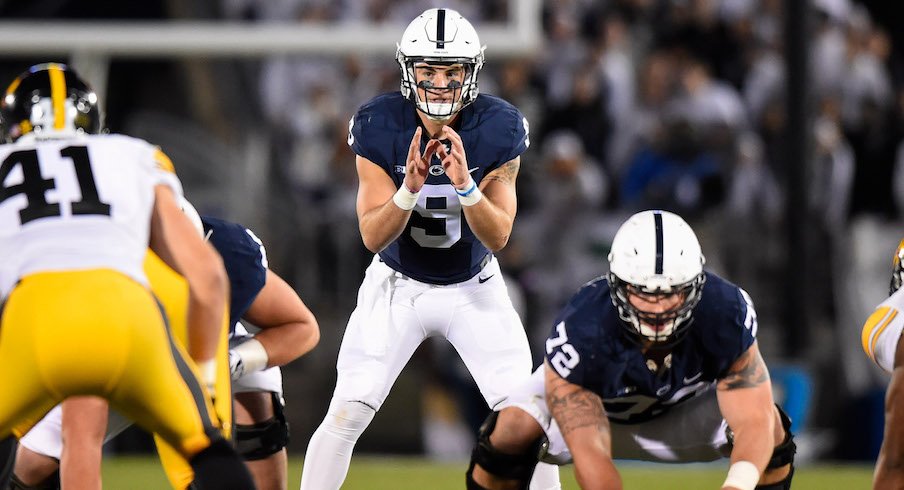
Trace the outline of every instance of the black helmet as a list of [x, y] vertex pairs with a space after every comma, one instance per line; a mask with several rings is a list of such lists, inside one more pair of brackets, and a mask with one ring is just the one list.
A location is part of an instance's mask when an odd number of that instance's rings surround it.
[[7, 142], [13, 142], [25, 134], [32, 133], [43, 136], [58, 135], [71, 135], [79, 133], [98, 134], [101, 129], [101, 114], [96, 93], [70, 68], [61, 63], [45, 63], [33, 66], [14, 80], [7, 88], [0, 104], [0, 133]]

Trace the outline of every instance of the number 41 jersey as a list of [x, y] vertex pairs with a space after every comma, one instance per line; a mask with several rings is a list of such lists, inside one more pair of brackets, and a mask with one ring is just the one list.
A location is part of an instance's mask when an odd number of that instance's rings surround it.
[[[434, 156], [430, 164], [428, 176], [406, 228], [399, 237], [380, 253], [381, 259], [392, 268], [419, 281], [435, 284], [450, 284], [468, 280], [479, 272], [490, 252], [475, 236], [466, 223], [457, 194], [438, 157]], [[527, 121], [515, 107], [500, 98], [482, 94], [460, 112], [452, 127], [461, 137], [472, 178], [478, 185], [486, 175], [524, 152], [529, 145]], [[378, 96], [362, 106], [350, 121], [348, 143], [355, 153], [380, 166], [399, 188], [404, 180], [408, 150], [415, 131], [420, 123], [414, 104], [396, 92]], [[420, 143], [421, 155], [430, 137], [424, 134]]]
[[181, 195], [181, 185], [168, 158], [156, 147], [142, 140], [120, 135], [84, 135], [63, 139], [39, 139], [27, 134], [12, 144], [0, 145], [0, 257], [0, 295], [6, 296], [19, 278], [34, 272], [102, 268], [118, 270], [147, 285], [142, 266], [148, 243], [150, 222], [154, 201], [154, 187], [158, 184], [169, 185], [177, 195]]

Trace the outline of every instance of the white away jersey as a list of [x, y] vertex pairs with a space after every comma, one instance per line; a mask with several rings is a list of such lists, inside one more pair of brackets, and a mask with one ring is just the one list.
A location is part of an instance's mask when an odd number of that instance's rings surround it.
[[898, 342], [904, 328], [904, 317], [901, 313], [904, 308], [904, 288], [901, 288], [880, 304], [865, 322], [861, 335], [862, 347], [870, 358], [886, 371], [890, 372], [894, 371], [894, 360]]
[[154, 201], [154, 187], [158, 184], [169, 185], [178, 196], [182, 194], [181, 185], [168, 158], [156, 147], [142, 140], [120, 135], [85, 135], [63, 139], [36, 139], [28, 134], [15, 143], [0, 145], [0, 254], [0, 295], [6, 296], [20, 277], [35, 272], [98, 268], [113, 268], [147, 284], [142, 268], [143, 261], [148, 245], [150, 219]]

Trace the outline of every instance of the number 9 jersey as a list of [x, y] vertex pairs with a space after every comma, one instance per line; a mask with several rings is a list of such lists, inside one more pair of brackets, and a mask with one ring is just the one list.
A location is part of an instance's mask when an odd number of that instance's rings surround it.
[[168, 158], [156, 147], [142, 140], [121, 135], [83, 135], [62, 139], [35, 139], [31, 133], [13, 143], [0, 146], [0, 252], [5, 259], [0, 264], [0, 295], [6, 297], [19, 278], [34, 272], [102, 268], [116, 269], [146, 286], [147, 282], [142, 266], [148, 243], [150, 220], [154, 202], [154, 187], [158, 184], [168, 185], [177, 196], [182, 194], [181, 185]]
[[[434, 155], [429, 168], [429, 173], [407, 226], [400, 236], [378, 255], [391, 268], [419, 281], [434, 284], [451, 284], [465, 281], [478, 274], [491, 253], [474, 235], [464, 218], [460, 202], [439, 158]], [[529, 147], [528, 122], [514, 106], [497, 97], [481, 94], [477, 99], [462, 110], [452, 126], [461, 137], [473, 181], [479, 185], [484, 176], [523, 153]], [[362, 106], [350, 121], [348, 143], [355, 153], [380, 166], [399, 188], [404, 180], [408, 149], [419, 122], [417, 112], [401, 93], [395, 92], [378, 96]], [[430, 137], [423, 135], [420, 147], [422, 153]]]

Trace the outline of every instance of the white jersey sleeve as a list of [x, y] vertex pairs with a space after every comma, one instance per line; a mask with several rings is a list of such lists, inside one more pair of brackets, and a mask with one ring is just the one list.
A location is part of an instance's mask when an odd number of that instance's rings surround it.
[[867, 355], [882, 368], [891, 373], [894, 369], [894, 361], [898, 343], [904, 328], [904, 288], [902, 288], [880, 303], [864, 324], [861, 335], [862, 346]]
[[0, 145], [0, 185], [3, 191], [0, 203], [0, 255], [6, 258], [0, 266], [0, 294], [6, 295], [19, 278], [34, 272], [97, 268], [108, 268], [120, 271], [147, 285], [142, 266], [148, 245], [151, 215], [155, 198], [155, 185], [167, 185], [179, 197], [182, 193], [182, 187], [168, 158], [156, 147], [142, 140], [121, 135], [108, 134], [42, 140], [23, 138], [13, 144]]

